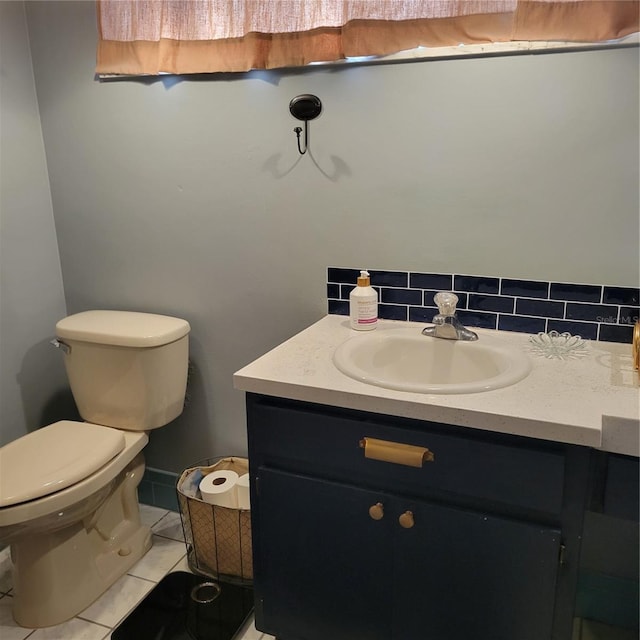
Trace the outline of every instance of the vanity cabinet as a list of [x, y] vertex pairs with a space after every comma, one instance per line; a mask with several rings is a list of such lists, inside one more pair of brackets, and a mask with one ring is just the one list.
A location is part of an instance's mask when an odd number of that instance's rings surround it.
[[595, 466], [593, 489], [584, 522], [577, 597], [576, 602], [576, 613], [579, 617], [598, 621], [605, 624], [636, 631], [636, 638], [640, 623], [639, 599], [640, 567], [640, 460], [636, 457], [607, 453], [598, 451], [593, 454]]
[[[571, 634], [581, 530], [589, 476], [589, 451], [585, 448], [432, 423], [248, 394], [247, 404], [253, 528], [255, 611], [257, 628], [282, 640], [567, 640]], [[429, 449], [434, 459], [417, 467], [368, 458], [360, 444], [367, 437]]]

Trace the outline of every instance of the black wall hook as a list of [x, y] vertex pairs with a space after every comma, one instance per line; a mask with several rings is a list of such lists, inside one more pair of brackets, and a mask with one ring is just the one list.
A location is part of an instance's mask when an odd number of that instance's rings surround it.
[[319, 116], [322, 110], [322, 104], [320, 100], [317, 96], [310, 94], [303, 94], [295, 97], [290, 101], [289, 108], [291, 114], [299, 120], [304, 121], [304, 151], [301, 147], [300, 142], [300, 135], [303, 129], [299, 127], [294, 128], [297, 138], [298, 151], [302, 155], [306, 152], [308, 145], [308, 121], [314, 119]]

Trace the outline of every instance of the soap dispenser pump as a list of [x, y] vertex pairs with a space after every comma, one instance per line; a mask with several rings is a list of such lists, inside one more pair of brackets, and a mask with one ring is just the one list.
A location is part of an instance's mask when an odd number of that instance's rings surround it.
[[378, 316], [377, 310], [378, 302], [378, 296], [376, 291], [370, 286], [370, 275], [366, 270], [362, 270], [357, 280], [357, 285], [350, 293], [350, 324], [352, 329], [359, 330], [371, 330], [376, 328]]

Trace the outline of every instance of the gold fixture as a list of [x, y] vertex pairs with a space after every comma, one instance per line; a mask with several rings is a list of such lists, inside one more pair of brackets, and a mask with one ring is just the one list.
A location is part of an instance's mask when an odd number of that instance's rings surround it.
[[369, 514], [372, 519], [377, 520], [381, 520], [384, 515], [384, 509], [382, 503], [379, 502], [369, 508]]
[[634, 369], [639, 370], [640, 368], [640, 321], [635, 323], [633, 335], [633, 342], [632, 346], [633, 352], [633, 363]]
[[415, 523], [414, 520], [412, 511], [407, 511], [399, 516], [399, 523], [403, 528], [408, 529], [413, 527]]
[[422, 467], [424, 462], [433, 462], [435, 457], [433, 453], [427, 448], [395, 442], [382, 440], [366, 437], [359, 441], [359, 447], [364, 449], [365, 457], [371, 459], [416, 467]]

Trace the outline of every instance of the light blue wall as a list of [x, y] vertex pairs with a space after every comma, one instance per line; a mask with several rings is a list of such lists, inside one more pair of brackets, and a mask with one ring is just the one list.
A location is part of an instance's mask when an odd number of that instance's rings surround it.
[[[91, 308], [124, 308], [180, 315], [192, 324], [190, 404], [182, 418], [153, 434], [146, 454], [150, 466], [175, 472], [202, 457], [245, 452], [243, 395], [232, 388], [232, 372], [325, 314], [327, 265], [487, 275], [638, 287], [638, 50], [633, 49], [364, 66], [142, 81], [98, 82], [94, 76], [96, 35], [94, 2], [27, 2], [28, 23], [68, 310], [74, 312]], [[311, 154], [298, 156], [288, 104], [292, 97], [309, 92], [321, 97], [323, 114], [311, 124]]]
[[24, 4], [20, 2], [0, 2], [0, 388], [0, 446], [65, 414], [66, 382], [61, 355], [47, 344], [53, 334], [56, 321], [66, 314], [62, 277], [56, 238], [43, 141], [31, 61]]

